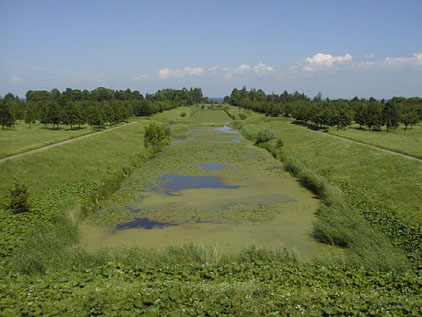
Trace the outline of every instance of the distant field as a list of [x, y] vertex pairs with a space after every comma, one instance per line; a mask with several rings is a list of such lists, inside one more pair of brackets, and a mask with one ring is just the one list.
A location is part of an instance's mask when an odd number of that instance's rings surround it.
[[84, 124], [80, 129], [76, 128], [72, 130], [67, 126], [59, 126], [59, 129], [51, 129], [51, 124], [48, 128], [38, 122], [30, 127], [22, 121], [17, 121], [15, 125], [14, 129], [10, 129], [0, 130], [0, 158], [2, 158], [27, 151], [73, 138], [95, 132], [96, 130]]
[[198, 111], [193, 114], [191, 118], [192, 119], [192, 123], [202, 124], [203, 123], [208, 123], [210, 122], [224, 124], [222, 123], [227, 123], [231, 121], [231, 118], [227, 116], [227, 114], [223, 111], [208, 110], [204, 109], [205, 110]]
[[176, 108], [171, 110], [172, 111], [167, 111], [160, 113], [158, 113], [153, 116], [154, 120], [157, 120], [166, 123], [184, 123], [189, 122], [191, 114], [193, 113], [193, 108], [195, 107], [180, 107]]
[[329, 129], [329, 134], [337, 135], [371, 145], [394, 151], [416, 157], [422, 158], [422, 125], [417, 125], [412, 128], [405, 130], [401, 127], [397, 129], [391, 130], [388, 133], [384, 127], [381, 131], [374, 131], [360, 130], [357, 125], [345, 130], [341, 130], [337, 131], [334, 127]]

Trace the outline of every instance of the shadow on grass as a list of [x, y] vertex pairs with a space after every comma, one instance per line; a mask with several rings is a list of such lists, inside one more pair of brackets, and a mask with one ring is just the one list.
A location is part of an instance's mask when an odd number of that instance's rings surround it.
[[316, 125], [308, 123], [303, 123], [305, 122], [294, 120], [296, 121], [292, 121], [291, 124], [297, 125], [301, 126], [306, 127], [311, 130], [315, 131], [328, 132], [328, 127], [323, 127]]
[[49, 126], [41, 126], [40, 128], [44, 130], [56, 131], [67, 130], [65, 129], [67, 128], [63, 127], [58, 126], [60, 127], [53, 126], [55, 127]]
[[73, 128], [67, 127], [69, 128], [65, 128], [65, 131], [76, 131], [85, 129], [88, 127], [71, 127]]

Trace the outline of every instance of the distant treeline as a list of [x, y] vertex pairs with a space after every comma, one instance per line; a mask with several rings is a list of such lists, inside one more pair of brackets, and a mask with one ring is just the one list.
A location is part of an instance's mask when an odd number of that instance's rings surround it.
[[113, 90], [101, 87], [91, 91], [66, 88], [62, 93], [58, 89], [36, 91], [29, 90], [26, 94], [26, 100], [22, 100], [10, 92], [0, 99], [0, 126], [5, 127], [12, 127], [16, 120], [23, 120], [30, 125], [37, 121], [47, 125], [57, 126], [62, 123], [71, 127], [87, 123], [92, 126], [100, 127], [107, 123], [113, 124], [125, 121], [132, 116], [147, 116], [184, 105], [191, 105], [208, 101], [204, 97], [200, 88], [182, 89], [168, 89], [160, 90], [155, 93], [143, 96], [139, 91], [123, 90]]
[[409, 98], [399, 97], [394, 97], [389, 100], [383, 100], [379, 101], [372, 97], [368, 99], [355, 97], [351, 100], [339, 99], [335, 100], [323, 99], [320, 93], [312, 99], [302, 93], [297, 92], [289, 93], [286, 91], [279, 95], [273, 93], [267, 95], [262, 89], [256, 90], [254, 89], [248, 90], [244, 86], [243, 89], [233, 89], [231, 96], [225, 96], [224, 101], [234, 106], [253, 110], [257, 112], [264, 113], [268, 116], [279, 116], [292, 117], [302, 123], [319, 127], [335, 126], [337, 129], [344, 128], [350, 125], [354, 122], [361, 126], [365, 126], [370, 130], [378, 130], [383, 126], [387, 126], [387, 131], [393, 128], [397, 128], [400, 122], [404, 125], [406, 129], [422, 121], [422, 98], [416, 97]]

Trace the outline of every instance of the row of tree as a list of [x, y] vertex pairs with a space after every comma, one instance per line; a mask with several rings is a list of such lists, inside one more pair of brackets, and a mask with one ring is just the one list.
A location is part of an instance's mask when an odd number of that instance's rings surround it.
[[[173, 101], [180, 104], [191, 105], [206, 101], [202, 93], [201, 88], [190, 88], [189, 90], [186, 88], [178, 89], [168, 89], [160, 90], [152, 94], [146, 94], [145, 97], [138, 91], [131, 91], [130, 89], [122, 90], [114, 90], [101, 87], [99, 87], [91, 91], [67, 88], [65, 91], [61, 92], [57, 89], [53, 89], [49, 91], [42, 90], [36, 91], [29, 90], [26, 94], [26, 101], [34, 102], [45, 101], [55, 101], [62, 105], [70, 101], [95, 101], [99, 102], [106, 101], [132, 101], [134, 100], [139, 101], [144, 99], [154, 101]], [[5, 99], [17, 98], [11, 94], [6, 94]]]
[[226, 96], [225, 101], [233, 105], [263, 113], [269, 116], [281, 116], [292, 117], [301, 122], [320, 127], [336, 126], [337, 129], [344, 128], [355, 122], [361, 126], [366, 126], [369, 130], [380, 129], [383, 125], [389, 130], [398, 127], [400, 122], [405, 126], [405, 130], [409, 127], [422, 121], [422, 98], [415, 97], [409, 98], [399, 97], [395, 97], [387, 101], [384, 100], [378, 101], [374, 98], [364, 99], [360, 99], [356, 97], [350, 100], [339, 99], [337, 100], [323, 100], [320, 93], [312, 99], [302, 93], [295, 92], [291, 94], [286, 91], [279, 95], [273, 93], [267, 95], [261, 90], [251, 89], [249, 92], [244, 86], [242, 90], [234, 89], [231, 96]]
[[0, 126], [5, 127], [12, 127], [16, 120], [23, 120], [30, 125], [37, 121], [47, 125], [50, 124], [57, 127], [61, 124], [69, 125], [71, 129], [75, 126], [87, 123], [92, 126], [100, 127], [107, 123], [114, 124], [125, 121], [131, 116], [149, 116], [155, 113], [175, 108], [182, 105], [189, 105], [206, 101], [200, 88], [183, 89], [179, 90], [171, 89], [162, 90], [154, 94], [147, 94], [146, 99], [138, 91], [115, 91], [101, 87], [90, 92], [67, 88], [63, 93], [55, 89], [51, 91], [27, 91], [26, 100], [22, 100], [10, 93], [0, 100]]

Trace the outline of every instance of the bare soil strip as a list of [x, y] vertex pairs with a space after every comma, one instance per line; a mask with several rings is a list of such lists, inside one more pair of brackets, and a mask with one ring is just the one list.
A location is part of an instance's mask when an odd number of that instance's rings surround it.
[[60, 142], [46, 146], [32, 150], [0, 159], [0, 163], [6, 162], [6, 161], [19, 158], [24, 156], [29, 155], [36, 153], [45, 151], [52, 148], [66, 144], [73, 142], [90, 137], [117, 129], [136, 123], [138, 121], [134, 121], [126, 124], [111, 128], [101, 131], [85, 135], [71, 139]]

